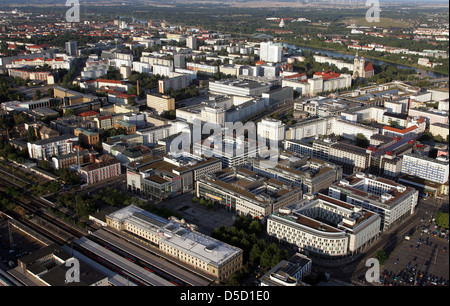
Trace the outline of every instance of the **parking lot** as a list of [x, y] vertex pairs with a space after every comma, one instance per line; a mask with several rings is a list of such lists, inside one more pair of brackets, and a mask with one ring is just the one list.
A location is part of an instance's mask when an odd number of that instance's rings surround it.
[[[383, 267], [381, 278], [383, 285], [388, 286], [448, 286], [449, 274], [449, 251], [448, 230], [446, 235], [440, 235], [436, 233], [437, 230], [434, 224], [427, 225], [421, 224], [413, 235], [399, 245], [389, 256], [389, 258]], [[444, 232], [439, 229], [439, 233]]]

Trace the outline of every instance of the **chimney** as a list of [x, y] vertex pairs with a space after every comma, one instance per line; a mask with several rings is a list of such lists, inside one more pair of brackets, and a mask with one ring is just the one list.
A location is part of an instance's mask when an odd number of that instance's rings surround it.
[[90, 154], [89, 159], [90, 163], [95, 163], [96, 162], [95, 155], [94, 154]]

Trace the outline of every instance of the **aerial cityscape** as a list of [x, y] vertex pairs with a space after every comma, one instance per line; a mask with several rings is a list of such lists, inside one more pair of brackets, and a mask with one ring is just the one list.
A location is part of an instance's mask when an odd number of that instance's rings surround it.
[[447, 1], [357, 0], [193, 0], [50, 0], [46, 1], [0, 0], [0, 287], [38, 286], [148, 286], [173, 287], [173, 300], [205, 303], [248, 301], [275, 302], [271, 287], [449, 287], [449, 14]]

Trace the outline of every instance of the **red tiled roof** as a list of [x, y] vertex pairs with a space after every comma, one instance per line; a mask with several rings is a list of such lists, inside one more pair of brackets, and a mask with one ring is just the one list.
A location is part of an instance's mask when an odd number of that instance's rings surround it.
[[341, 74], [330, 71], [327, 71], [323, 72], [317, 72], [313, 75], [318, 76], [320, 76], [325, 80], [340, 77], [340, 75]]
[[98, 113], [94, 111], [86, 111], [88, 112], [84, 112], [80, 114], [78, 115], [84, 117], [94, 116], [98, 115]]
[[403, 129], [400, 129], [388, 126], [384, 126], [383, 129], [384, 130], [392, 131], [397, 133], [404, 134], [405, 134], [414, 130], [418, 128], [419, 127], [415, 125], [413, 126], [412, 126], [402, 130]]
[[369, 71], [373, 71], [374, 69], [371, 63], [369, 62], [368, 62], [365, 67], [364, 69], [366, 72]]
[[119, 80], [115, 80], [101, 79], [97, 79], [96, 82], [109, 83], [120, 84], [124, 83], [123, 82]]

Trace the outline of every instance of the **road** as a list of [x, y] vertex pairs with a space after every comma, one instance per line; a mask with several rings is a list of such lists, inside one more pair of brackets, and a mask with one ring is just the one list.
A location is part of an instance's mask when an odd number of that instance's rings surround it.
[[431, 220], [433, 215], [439, 210], [448, 211], [448, 200], [442, 199], [430, 199], [426, 200], [420, 199], [414, 214], [408, 217], [398, 225], [384, 233], [382, 235], [378, 240], [360, 253], [355, 255], [354, 258], [337, 260], [334, 263], [335, 266], [321, 265], [319, 261], [314, 262], [322, 269], [331, 274], [333, 278], [344, 280], [349, 282], [353, 280], [363, 279], [368, 268], [365, 266], [367, 259], [375, 257], [376, 252], [381, 249], [385, 251], [387, 255], [393, 252], [397, 246], [404, 242], [404, 237], [413, 230], [416, 231], [421, 224], [422, 220], [427, 221]]

